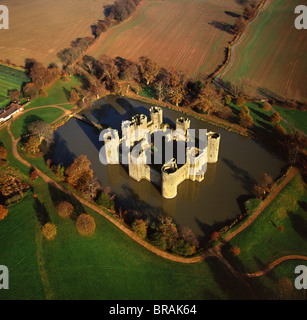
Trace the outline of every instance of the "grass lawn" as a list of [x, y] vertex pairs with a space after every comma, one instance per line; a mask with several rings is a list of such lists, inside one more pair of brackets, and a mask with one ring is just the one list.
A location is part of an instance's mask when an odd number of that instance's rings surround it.
[[[227, 299], [238, 293], [238, 289], [226, 269], [222, 276], [224, 286], [234, 286], [225, 290], [220, 282], [216, 281], [216, 271], [224, 268], [220, 262], [212, 261], [188, 265], [172, 262], [159, 257], [143, 248], [98, 214], [84, 207], [76, 202], [73, 203], [77, 214], [85, 211], [95, 217], [96, 231], [92, 237], [81, 237], [74, 226], [74, 219], [63, 219], [56, 213], [56, 207], [59, 201], [68, 197], [47, 186], [40, 178], [33, 183], [33, 192], [38, 195], [35, 199], [31, 193], [21, 202], [9, 208], [8, 216], [0, 224], [0, 237], [6, 245], [0, 252], [0, 261], [9, 267], [10, 275], [10, 290], [1, 290], [0, 295], [1, 299], [138, 299]], [[57, 237], [50, 242], [41, 237], [40, 221], [52, 221], [57, 227]]]
[[307, 133], [307, 112], [305, 111], [298, 110], [292, 109], [288, 109], [278, 106], [274, 106], [274, 109], [284, 118], [297, 128]]
[[[70, 93], [70, 91], [74, 88], [79, 89], [82, 83], [81, 78], [76, 76], [73, 76], [68, 78], [71, 80], [67, 82], [65, 82], [61, 79], [57, 80], [47, 91], [48, 95], [48, 97], [39, 97], [31, 102], [26, 108], [26, 109], [35, 107], [48, 105], [57, 104], [69, 103]], [[74, 105], [70, 105], [71, 107]], [[68, 105], [67, 108], [69, 107]]]
[[297, 174], [286, 186], [252, 224], [230, 241], [230, 245], [239, 247], [241, 252], [237, 258], [233, 257], [226, 247], [223, 252], [232, 262], [232, 264], [242, 272], [255, 272], [263, 269], [266, 265], [283, 256], [292, 254], [307, 255], [307, 216], [305, 211], [307, 199], [307, 190], [299, 174]]
[[21, 115], [17, 118], [14, 121], [11, 125], [11, 130], [15, 138], [19, 137], [23, 134], [27, 132], [27, 129], [29, 125], [33, 122], [38, 120], [42, 120], [48, 123], [51, 123], [58, 118], [64, 114], [64, 111], [60, 109], [52, 107], [45, 107], [47, 108], [38, 109], [29, 111], [24, 114]]
[[[273, 113], [272, 109], [267, 111], [263, 110], [263, 103], [253, 102], [248, 102], [244, 105], [247, 106], [254, 121], [254, 125], [256, 129], [264, 130], [270, 132], [274, 125], [276, 125], [270, 122], [270, 117]], [[234, 115], [237, 117], [237, 118], [239, 122], [239, 118], [238, 115], [241, 108], [232, 102], [228, 106], [232, 109]], [[290, 129], [288, 125], [282, 121], [280, 123], [284, 128], [287, 132], [290, 132]], [[276, 109], [277, 111], [277, 106]]]

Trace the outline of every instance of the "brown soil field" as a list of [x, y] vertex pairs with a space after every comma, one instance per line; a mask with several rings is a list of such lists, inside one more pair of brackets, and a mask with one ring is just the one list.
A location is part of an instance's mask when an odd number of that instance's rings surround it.
[[280, 99], [284, 98], [289, 99], [296, 99], [305, 103], [307, 102], [307, 88], [306, 83], [307, 75], [307, 34], [305, 29], [297, 30], [294, 25], [295, 18], [294, 9], [297, 5], [302, 4], [300, 0], [285, 1], [283, 0], [269, 0], [267, 7], [263, 10], [250, 26], [241, 41], [237, 44], [233, 50], [233, 63], [226, 68], [226, 72], [221, 73], [221, 79], [244, 88], [249, 87], [253, 93], [260, 94], [266, 97]]
[[70, 46], [71, 41], [79, 37], [83, 37], [87, 35], [91, 35], [91, 25], [99, 19], [104, 17], [104, 10], [103, 6], [115, 2], [111, 0], [11, 0], [2, 0], [0, 4], [8, 6], [9, 12], [9, 30], [0, 30], [0, 59], [8, 59], [13, 63], [20, 65], [24, 65], [25, 58], [33, 58], [46, 64], [58, 61], [56, 53], [66, 47]]
[[204, 1], [190, 0], [166, 0], [162, 1], [152, 0], [144, 0], [138, 8], [136, 12], [129, 20], [113, 27], [104, 33], [88, 54], [98, 58], [102, 53], [114, 57], [118, 56], [136, 61], [141, 56], [147, 56], [157, 62], [162, 67], [173, 67], [186, 73], [192, 75], [212, 73], [223, 61], [225, 57], [224, 50], [233, 35], [222, 29], [233, 24], [235, 19], [234, 14], [242, 13], [242, 6], [235, 0], [208, 0]]

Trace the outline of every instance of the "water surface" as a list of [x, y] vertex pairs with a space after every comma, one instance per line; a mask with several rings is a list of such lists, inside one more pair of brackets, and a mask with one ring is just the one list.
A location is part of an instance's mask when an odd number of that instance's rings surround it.
[[[56, 131], [56, 151], [54, 160], [67, 166], [77, 157], [82, 154], [86, 154], [91, 162], [94, 173], [98, 178], [103, 186], [110, 186], [112, 192], [116, 193], [116, 205], [128, 209], [134, 209], [149, 216], [156, 217], [160, 214], [168, 214], [175, 218], [176, 223], [190, 227], [200, 239], [211, 234], [212, 230], [219, 229], [222, 225], [231, 221], [241, 213], [241, 206], [251, 195], [253, 183], [258, 182], [264, 172], [269, 173], [274, 179], [278, 176], [286, 163], [276, 155], [270, 152], [260, 143], [191, 117], [191, 128], [196, 129], [201, 128], [221, 133], [219, 160], [216, 164], [208, 164], [204, 181], [200, 182], [185, 181], [179, 185], [177, 197], [173, 199], [164, 199], [161, 195], [160, 190], [149, 182], [145, 180], [138, 182], [129, 177], [126, 169], [120, 165], [102, 165], [99, 160], [99, 151], [103, 145], [94, 129], [85, 123], [75, 119], [70, 120]], [[81, 113], [92, 121], [118, 129], [121, 134], [121, 121], [129, 119], [135, 114], [144, 113], [150, 119], [149, 109], [151, 105], [128, 99], [117, 99], [111, 95], [94, 103], [92, 107], [85, 110]], [[163, 108], [164, 122], [175, 126], [176, 118], [181, 117], [181, 113]]]

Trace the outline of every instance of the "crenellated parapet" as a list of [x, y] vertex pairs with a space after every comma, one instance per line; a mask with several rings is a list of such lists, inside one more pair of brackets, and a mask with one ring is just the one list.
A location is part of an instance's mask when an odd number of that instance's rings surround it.
[[[117, 132], [108, 140], [108, 131], [105, 135], [106, 154], [110, 164], [119, 162], [114, 161], [118, 153], [118, 149], [115, 144], [120, 140], [121, 146], [121, 151], [125, 150], [129, 150], [128, 157], [128, 164], [129, 176], [137, 181], [145, 179], [160, 187], [162, 196], [167, 199], [174, 198], [177, 194], [177, 188], [180, 183], [187, 179], [198, 182], [203, 181], [207, 166], [207, 163], [216, 163], [218, 159], [220, 139], [220, 134], [215, 132], [209, 132], [205, 134], [203, 140], [205, 143], [201, 144], [199, 139], [197, 146], [190, 142], [195, 139], [194, 134], [190, 128], [190, 120], [183, 117], [176, 119], [176, 128], [171, 130], [168, 125], [163, 124], [163, 113], [161, 107], [150, 107], [150, 120], [149, 122], [146, 115], [140, 114], [133, 116], [131, 121], [127, 120], [123, 121], [121, 125], [123, 139], [119, 140]], [[185, 162], [177, 162], [178, 156], [178, 149], [183, 148]], [[177, 158], [173, 158], [174, 145], [176, 142], [176, 154]], [[162, 164], [159, 160], [153, 165], [151, 161], [162, 158], [163, 155]], [[163, 154], [159, 154], [158, 158], [156, 152], [163, 150]], [[152, 134], [154, 134], [154, 139], [152, 139]], [[163, 144], [159, 143], [163, 140]]]

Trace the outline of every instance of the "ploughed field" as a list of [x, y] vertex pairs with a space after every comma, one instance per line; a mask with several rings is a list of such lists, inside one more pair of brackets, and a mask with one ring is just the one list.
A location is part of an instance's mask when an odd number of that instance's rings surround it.
[[256, 89], [258, 94], [262, 94], [271, 98], [280, 98], [296, 99], [305, 103], [307, 102], [306, 76], [307, 70], [307, 39], [305, 29], [297, 30], [294, 25], [295, 18], [298, 16], [294, 14], [294, 8], [303, 3], [299, 0], [286, 1], [282, 0], [270, 0], [269, 4], [260, 14], [257, 18], [250, 26], [245, 36], [235, 49], [235, 55], [234, 62], [224, 75], [222, 75], [222, 80], [236, 84], [240, 86], [251, 86]]
[[88, 54], [98, 58], [102, 53], [114, 57], [118, 56], [136, 61], [141, 56], [147, 56], [155, 61], [162, 67], [172, 67], [190, 74], [212, 74], [225, 58], [225, 48], [234, 35], [224, 30], [232, 25], [235, 19], [235, 15], [242, 12], [242, 6], [235, 0], [210, 0], [202, 1], [192, 0], [158, 1], [144, 0], [140, 5], [135, 13], [129, 20], [109, 29], [93, 47]]
[[113, 0], [31, 0], [24, 1], [20, 0], [2, 0], [0, 4], [8, 6], [9, 12], [9, 30], [1, 30], [0, 47], [0, 59], [8, 59], [12, 62], [19, 65], [24, 65], [25, 58], [34, 58], [48, 65], [49, 63], [58, 61], [56, 53], [65, 48], [70, 46], [70, 43], [77, 38], [91, 35], [91, 25], [99, 19], [104, 17], [104, 5], [113, 3]]

